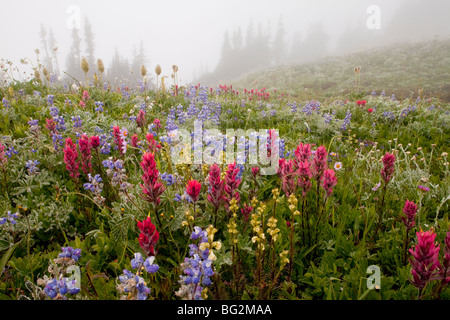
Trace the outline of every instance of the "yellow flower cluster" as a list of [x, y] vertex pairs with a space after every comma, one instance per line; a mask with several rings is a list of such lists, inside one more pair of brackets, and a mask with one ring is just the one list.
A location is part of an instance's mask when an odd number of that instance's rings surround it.
[[185, 212], [186, 220], [183, 221], [181, 225], [184, 226], [189, 226], [190, 224], [190, 222], [194, 220], [194, 216], [191, 214], [190, 210], [186, 210]]
[[207, 177], [209, 173], [210, 169], [211, 168], [207, 165], [209, 164], [203, 164], [202, 167], [202, 173], [204, 177]]
[[233, 199], [230, 202], [230, 206], [229, 208], [232, 213], [233, 211], [233, 217], [236, 218], [236, 213], [239, 208], [237, 205], [237, 200], [235, 198], [231, 198]]
[[289, 250], [284, 250], [280, 253], [279, 257], [280, 255], [281, 264], [280, 268], [282, 268], [287, 264], [289, 263], [289, 259], [287, 257], [289, 252], [287, 251]]
[[291, 212], [292, 212], [294, 216], [296, 215], [300, 215], [300, 213], [297, 209], [298, 200], [295, 194], [291, 194], [288, 199], [289, 208]]
[[[260, 250], [264, 250], [265, 248], [264, 244], [265, 240], [265, 235], [263, 230], [261, 227], [261, 217], [266, 208], [266, 205], [262, 202], [260, 202], [258, 207], [255, 213], [254, 212], [251, 216], [250, 224], [252, 225], [255, 236], [252, 237], [252, 242], [254, 243], [258, 243], [258, 249]], [[252, 203], [253, 204], [257, 202], [258, 201], [254, 199], [253, 198]]]
[[236, 235], [238, 234], [237, 225], [234, 219], [235, 218], [231, 218], [229, 223], [227, 224], [228, 232], [229, 232], [232, 244], [236, 244], [237, 242], [237, 240]]
[[280, 202], [280, 199], [282, 198], [279, 197], [280, 193], [279, 189], [277, 188], [276, 188], [272, 190], [273, 198], [276, 202]]
[[278, 229], [277, 226], [277, 222], [278, 220], [274, 217], [273, 216], [268, 219], [267, 227], [268, 225], [267, 232], [270, 236], [271, 236], [273, 241], [276, 242], [277, 238], [278, 238], [278, 234], [280, 231], [279, 227]]
[[213, 249], [220, 250], [222, 245], [220, 241], [214, 241], [214, 235], [217, 231], [217, 230], [213, 225], [209, 225], [205, 230], [207, 234], [208, 242], [204, 242], [200, 243], [199, 248], [202, 251], [209, 249], [209, 254], [208, 259], [214, 261], [217, 259], [213, 251]]

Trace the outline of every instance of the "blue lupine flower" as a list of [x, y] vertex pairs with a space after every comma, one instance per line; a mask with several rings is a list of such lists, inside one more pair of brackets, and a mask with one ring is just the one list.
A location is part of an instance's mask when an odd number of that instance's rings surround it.
[[104, 103], [100, 101], [96, 101], [95, 104], [96, 108], [95, 106], [95, 111], [99, 112], [103, 112], [104, 111], [103, 106], [104, 108]]
[[28, 160], [26, 163], [25, 168], [26, 166], [29, 175], [36, 174], [39, 172], [39, 168], [37, 166], [40, 162], [36, 160]]
[[203, 231], [200, 227], [196, 226], [195, 226], [190, 238], [194, 240], [195, 240], [201, 237], [202, 238], [206, 236], [206, 231]]
[[140, 269], [144, 263], [144, 261], [141, 253], [135, 253], [134, 255], [134, 259], [131, 260], [131, 267], [134, 269]]
[[155, 273], [159, 270], [159, 266], [158, 265], [154, 263], [155, 258], [156, 257], [152, 256], [146, 259], [143, 264], [147, 272], [154, 274]]
[[11, 107], [10, 103], [9, 102], [6, 98], [3, 98], [2, 101], [3, 106], [7, 108]]
[[53, 105], [54, 99], [54, 95], [48, 95], [47, 98], [47, 102], [49, 105]]
[[58, 258], [70, 258], [76, 261], [81, 257], [81, 249], [75, 249], [72, 247], [61, 247], [62, 251], [58, 256]]
[[14, 221], [19, 217], [18, 214], [18, 212], [13, 214], [12, 215], [11, 211], [8, 211], [7, 213], [7, 217], [1, 218], [0, 221], [1, 226], [2, 225], [8, 222], [12, 225], [14, 225], [18, 222]]
[[161, 175], [161, 179], [167, 183], [167, 187], [168, 186], [172, 185], [176, 183], [176, 177], [173, 175], [165, 172]]
[[56, 117], [59, 116], [59, 109], [57, 107], [53, 107], [53, 106], [49, 108], [50, 110], [50, 114], [52, 117]]
[[81, 116], [73, 116], [71, 120], [72, 120], [73, 123], [74, 121], [73, 127], [78, 128], [80, 128], [82, 125], [82, 121], [80, 117]]
[[14, 154], [18, 154], [18, 153], [17, 149], [16, 151], [13, 145], [12, 147], [11, 147], [5, 152], [8, 158], [12, 158], [10, 157]]

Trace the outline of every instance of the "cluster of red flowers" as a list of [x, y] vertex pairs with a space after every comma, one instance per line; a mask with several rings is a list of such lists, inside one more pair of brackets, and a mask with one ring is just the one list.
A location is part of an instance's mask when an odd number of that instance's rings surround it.
[[[81, 162], [82, 170], [86, 175], [91, 172], [92, 165], [91, 162], [91, 150], [99, 147], [100, 143], [98, 136], [93, 136], [89, 137], [86, 135], [82, 135], [78, 142], [79, 149], [81, 154]], [[66, 165], [66, 169], [70, 172], [70, 176], [75, 180], [77, 180], [79, 176], [79, 166], [80, 162], [78, 158], [79, 154], [76, 145], [69, 136], [65, 141], [64, 154], [64, 162]]]
[[414, 247], [409, 250], [413, 258], [409, 260], [412, 267], [411, 271], [413, 276], [412, 284], [418, 288], [423, 289], [430, 282], [434, 280], [441, 280], [444, 285], [448, 285], [450, 282], [450, 230], [447, 234], [444, 244], [445, 246], [443, 264], [440, 263], [439, 258], [440, 244], [436, 245], [435, 241], [436, 235], [433, 230], [423, 232], [422, 230], [416, 233], [418, 242]]
[[281, 178], [281, 185], [282, 189], [288, 197], [291, 194], [295, 193], [297, 186], [301, 189], [304, 196], [311, 188], [311, 178], [314, 178], [318, 184], [321, 184], [328, 197], [332, 192], [333, 188], [337, 183], [337, 178], [333, 169], [327, 169], [327, 160], [328, 154], [323, 146], [318, 147], [312, 159], [311, 145], [300, 143], [294, 153], [296, 158], [286, 161], [284, 158], [279, 160], [278, 176]]
[[150, 217], [147, 217], [147, 219], [142, 221], [138, 221], [137, 225], [141, 232], [139, 236], [139, 243], [141, 247], [147, 256], [154, 256], [156, 252], [155, 248], [156, 244], [159, 239], [159, 233], [156, 229], [155, 225], [151, 221]]
[[366, 106], [367, 102], [366, 100], [357, 100], [356, 104], [359, 106]]
[[381, 171], [381, 176], [385, 183], [388, 183], [392, 177], [395, 170], [394, 163], [395, 165], [395, 159], [396, 159], [394, 154], [386, 153], [382, 160], [384, 166], [382, 170]]
[[142, 169], [144, 173], [141, 177], [143, 184], [140, 184], [142, 191], [144, 195], [143, 198], [147, 201], [159, 206], [160, 200], [160, 195], [164, 192], [165, 188], [163, 184], [159, 179], [159, 172], [156, 166], [155, 158], [153, 153], [148, 152], [143, 155], [143, 159], [140, 164]]

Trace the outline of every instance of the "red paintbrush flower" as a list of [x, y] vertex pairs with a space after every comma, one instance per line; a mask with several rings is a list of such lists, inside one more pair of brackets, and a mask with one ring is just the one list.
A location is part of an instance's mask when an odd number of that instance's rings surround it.
[[381, 176], [385, 183], [388, 183], [390, 179], [391, 179], [395, 169], [394, 166], [395, 160], [395, 156], [394, 154], [386, 153], [382, 160], [384, 167], [381, 171]]
[[238, 191], [237, 190], [238, 186], [240, 185], [241, 179], [237, 179], [236, 177], [239, 172], [239, 168], [236, 167], [236, 163], [235, 162], [233, 163], [228, 165], [228, 168], [226, 172], [225, 179], [225, 200], [226, 202], [225, 207], [228, 209], [230, 203], [233, 198], [238, 202], [240, 201], [240, 195]]
[[82, 135], [80, 139], [78, 140], [78, 144], [80, 149], [81, 155], [81, 159], [82, 169], [83, 171], [86, 175], [91, 172], [92, 168], [91, 159], [91, 149], [90, 140], [87, 135]]
[[316, 151], [314, 157], [313, 161], [312, 172], [314, 177], [317, 181], [321, 180], [323, 173], [327, 166], [327, 153], [324, 146], [319, 146]]
[[139, 243], [141, 247], [144, 251], [147, 256], [154, 256], [156, 252], [155, 253], [155, 248], [156, 244], [159, 239], [159, 233], [156, 229], [155, 225], [151, 221], [150, 217], [147, 217], [147, 219], [142, 221], [138, 221], [137, 225], [141, 232], [139, 236]]
[[91, 147], [95, 149], [99, 147], [100, 143], [100, 140], [98, 136], [92, 136], [91, 135], [90, 140]]
[[159, 172], [156, 166], [156, 164], [153, 153], [146, 153], [143, 155], [143, 159], [140, 164], [142, 169], [143, 169], [144, 173], [141, 177], [143, 184], [140, 184], [143, 194], [143, 198], [147, 201], [155, 204], [156, 206], [160, 201], [159, 196], [164, 192], [165, 188], [162, 182], [159, 181]]
[[334, 170], [330, 169], [326, 169], [324, 172], [323, 177], [323, 187], [326, 192], [327, 196], [331, 195], [333, 188], [337, 183], [337, 178], [335, 175], [335, 174]]
[[78, 178], [79, 174], [79, 162], [77, 161], [78, 157], [78, 154], [76, 149], [76, 145], [75, 145], [70, 137], [69, 136], [66, 140], [64, 151], [64, 163], [66, 164], [66, 168], [70, 173], [70, 177], [71, 177], [76, 180]]
[[244, 218], [244, 222], [247, 222], [250, 214], [253, 209], [253, 207], [249, 206], [246, 204], [245, 203], [243, 208], [241, 208], [241, 213], [243, 214]]
[[414, 227], [415, 223], [415, 218], [417, 211], [417, 205], [412, 201], [406, 200], [404, 205], [403, 212], [406, 215], [401, 217], [401, 218], [408, 232], [410, 230]]
[[434, 243], [436, 235], [433, 230], [424, 232], [422, 231], [415, 233], [417, 234], [418, 244], [409, 250], [412, 256], [409, 260], [412, 266], [412, 270], [413, 280], [410, 282], [419, 289], [423, 289], [427, 283], [433, 280], [439, 274], [438, 269], [442, 269], [438, 259], [440, 246]]
[[297, 185], [297, 174], [294, 160], [292, 159], [291, 159], [286, 162], [285, 163], [281, 170], [281, 187], [282, 189], [285, 193], [288, 198], [290, 194], [295, 193], [295, 192]]
[[193, 202], [195, 202], [197, 201], [201, 190], [201, 183], [195, 180], [190, 180], [187, 185], [186, 188], [186, 193], [189, 195]]
[[210, 169], [209, 176], [208, 175], [209, 183], [209, 191], [207, 197], [207, 199], [215, 208], [216, 211], [224, 200], [224, 183], [221, 177], [220, 167], [216, 164], [213, 164]]

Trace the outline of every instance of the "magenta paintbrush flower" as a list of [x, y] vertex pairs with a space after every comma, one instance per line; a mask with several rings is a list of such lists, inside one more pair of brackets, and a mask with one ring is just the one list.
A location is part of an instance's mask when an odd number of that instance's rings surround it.
[[310, 162], [306, 161], [304, 161], [298, 163], [298, 182], [297, 180], [298, 185], [303, 191], [303, 197], [311, 188], [311, 183], [310, 179], [312, 178], [312, 174], [310, 168]]
[[144, 128], [146, 124], [146, 120], [145, 116], [146, 114], [144, 110], [140, 110], [138, 115], [136, 119], [136, 123], [138, 127], [143, 128]]
[[386, 153], [382, 160], [384, 166], [382, 170], [381, 171], [381, 176], [385, 183], [388, 183], [392, 177], [393, 174], [395, 169], [394, 167], [395, 161], [395, 156], [394, 154]]
[[333, 187], [336, 186], [337, 182], [337, 178], [335, 175], [335, 174], [334, 170], [330, 169], [326, 169], [323, 174], [323, 183], [322, 185], [325, 191], [327, 196], [330, 196], [333, 190]]
[[0, 167], [5, 166], [7, 162], [6, 151], [5, 153], [5, 148], [0, 142]]
[[100, 145], [100, 141], [99, 136], [91, 136], [90, 139], [91, 148], [97, 149]]
[[306, 144], [300, 143], [297, 147], [295, 151], [295, 158], [297, 163], [303, 162], [305, 161], [309, 161], [311, 156], [311, 148], [310, 144]]
[[215, 210], [218, 210], [219, 206], [224, 202], [224, 183], [221, 177], [220, 167], [216, 164], [213, 164], [210, 168], [208, 179], [209, 181], [209, 191], [207, 196], [207, 200], [214, 206]]
[[282, 189], [285, 193], [288, 198], [290, 194], [291, 194], [295, 193], [297, 185], [297, 172], [294, 160], [290, 159], [289, 161], [285, 162], [285, 163], [281, 170], [281, 187]]
[[147, 217], [147, 219], [142, 221], [138, 221], [137, 225], [141, 232], [139, 236], [139, 243], [141, 247], [148, 256], [155, 256], [155, 248], [156, 244], [159, 239], [159, 233], [156, 229], [155, 225], [151, 221], [150, 217]]
[[324, 172], [327, 167], [327, 157], [328, 155], [326, 151], [324, 146], [321, 146], [317, 148], [317, 149], [314, 156], [312, 168], [312, 172], [314, 177], [317, 181], [321, 180]]
[[81, 163], [83, 172], [87, 175], [87, 174], [91, 172], [92, 168], [91, 159], [91, 147], [90, 140], [87, 135], [82, 135], [80, 139], [78, 140], [78, 144], [80, 149], [81, 155]]
[[159, 196], [164, 192], [165, 188], [162, 182], [159, 181], [159, 172], [157, 168], [153, 153], [146, 153], [143, 155], [143, 159], [140, 164], [142, 169], [144, 173], [141, 177], [143, 184], [140, 184], [145, 200], [154, 204], [158, 205], [160, 201]]
[[230, 202], [234, 197], [237, 202], [237, 204], [240, 200], [240, 195], [237, 189], [240, 184], [241, 180], [236, 178], [237, 174], [239, 173], [239, 169], [236, 167], [236, 163], [235, 162], [233, 163], [228, 165], [228, 168], [226, 172], [225, 179], [225, 200], [226, 202], [225, 207], [228, 209]]
[[77, 154], [76, 146], [73, 142], [71, 138], [70, 137], [66, 139], [64, 151], [64, 163], [66, 164], [66, 168], [70, 173], [70, 177], [71, 177], [76, 180], [78, 178], [79, 174], [79, 162], [77, 161], [78, 157], [78, 152]]
[[113, 135], [115, 139], [115, 142], [119, 151], [121, 155], [124, 155], [126, 150], [126, 142], [124, 139], [124, 131], [119, 128], [121, 127], [116, 126], [114, 127], [113, 128]]
[[442, 281], [444, 285], [446, 285], [450, 284], [450, 231], [448, 231], [444, 242], [445, 246], [444, 250], [444, 254], [441, 272]]
[[408, 231], [412, 229], [415, 225], [415, 219], [417, 211], [417, 205], [412, 201], [406, 200], [405, 203], [403, 210], [404, 216], [401, 217], [403, 223]]
[[427, 283], [434, 279], [438, 274], [441, 267], [438, 259], [440, 247], [434, 243], [436, 235], [433, 230], [425, 232], [421, 231], [416, 233], [418, 241], [418, 244], [409, 250], [412, 256], [409, 260], [412, 266], [412, 270], [413, 280], [410, 280], [412, 284], [421, 290], [425, 287]]
[[190, 180], [187, 185], [186, 188], [186, 192], [190, 197], [194, 203], [198, 201], [199, 196], [201, 189], [201, 183], [196, 180]]
[[244, 222], [247, 222], [250, 214], [253, 209], [253, 207], [249, 206], [246, 204], [245, 203], [243, 208], [241, 208], [241, 213], [243, 214], [244, 218]]
[[258, 175], [260, 170], [259, 167], [252, 167], [251, 169], [253, 177], [257, 178], [255, 177]]

